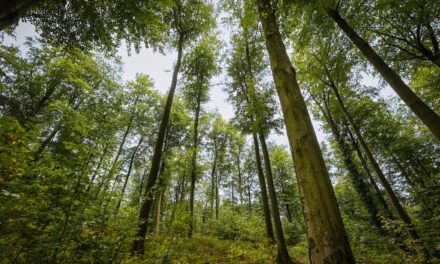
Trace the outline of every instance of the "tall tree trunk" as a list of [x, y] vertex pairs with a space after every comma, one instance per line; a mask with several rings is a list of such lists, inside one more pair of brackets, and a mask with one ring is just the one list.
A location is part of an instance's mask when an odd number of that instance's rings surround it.
[[201, 106], [201, 99], [202, 87], [198, 87], [197, 99], [197, 103], [195, 111], [194, 127], [193, 150], [192, 162], [191, 175], [190, 200], [190, 216], [189, 231], [188, 235], [190, 239], [195, 231], [194, 220], [194, 208], [195, 190], [195, 186], [197, 175], [197, 163], [198, 141], [198, 132], [199, 118]]
[[[292, 213], [289, 205], [288, 203], [289, 202], [283, 201], [285, 205], [286, 214], [287, 220], [288, 218], [289, 223], [292, 223], [293, 219], [292, 217]], [[282, 179], [280, 179], [281, 191], [283, 195], [283, 196], [287, 196], [286, 192]]]
[[393, 155], [391, 155], [391, 158], [394, 163], [401, 172], [402, 175], [410, 186], [413, 187], [417, 184], [416, 183], [415, 184], [414, 179], [412, 179], [406, 171], [406, 170], [402, 165], [398, 159]]
[[95, 179], [98, 174], [101, 167], [103, 163], [103, 161], [107, 153], [109, 143], [108, 142], [106, 143], [101, 156], [100, 155], [99, 161], [88, 184], [88, 186], [86, 192], [90, 198], [92, 198], [94, 197], [90, 191], [92, 188], [94, 184]]
[[133, 168], [134, 162], [138, 149], [142, 143], [144, 138], [142, 135], [138, 143], [132, 153], [130, 160], [129, 166], [124, 182], [117, 204], [115, 208], [114, 215], [117, 215], [119, 211], [120, 207], [121, 204], [124, 197], [126, 188], [131, 174]]
[[[187, 170], [185, 167], [184, 171], [185, 170], [183, 174], [182, 175], [182, 179], [180, 191], [179, 202], [183, 202], [185, 200], [186, 194], [186, 187], [187, 183], [186, 182], [187, 174]], [[187, 158], [186, 161], [187, 163]]]
[[206, 223], [207, 215], [207, 204], [208, 202], [206, 198], [203, 203], [202, 212], [202, 223], [204, 224]]
[[154, 232], [155, 236], [159, 237], [160, 233], [160, 229], [161, 213], [162, 200], [164, 193], [164, 189], [162, 188], [157, 195], [156, 201], [155, 205], [156, 205], [155, 213], [155, 217], [154, 222], [155, 220], [155, 227]]
[[380, 217], [378, 207], [376, 204], [367, 182], [365, 182], [365, 177], [358, 169], [353, 159], [352, 152], [340, 131], [331, 114], [327, 108], [328, 113], [327, 116], [327, 120], [330, 125], [333, 134], [342, 153], [344, 163], [351, 177], [351, 180], [356, 190], [360, 196], [365, 206], [371, 217], [372, 221], [378, 230], [380, 235], [385, 235], [385, 234]]
[[130, 117], [128, 122], [122, 139], [119, 145], [118, 150], [107, 175], [106, 178], [110, 180], [111, 177], [114, 173], [121, 154], [127, 138], [132, 126], [135, 114], [136, 108], [135, 106], [139, 98], [139, 96], [137, 96], [134, 101], [133, 106]]
[[309, 254], [311, 263], [355, 263], [333, 190], [325, 163], [302, 95], [296, 79], [296, 74], [287, 54], [276, 20], [275, 14], [270, 0], [257, 0], [258, 8], [271, 64], [272, 72], [282, 109], [293, 160], [295, 165], [301, 200], [302, 202], [309, 247]]
[[216, 175], [215, 184], [215, 200], [216, 198], [215, 207], [215, 215], [217, 221], [219, 218], [220, 199], [219, 194], [219, 188], [220, 178], [218, 174], [216, 172], [215, 177]]
[[241, 171], [241, 163], [240, 158], [241, 152], [241, 148], [239, 145], [238, 150], [237, 161], [238, 179], [238, 188], [240, 203], [240, 210], [242, 210], [243, 204], [243, 187]]
[[[104, 187], [104, 192], [107, 192], [109, 184], [113, 177], [116, 172], [116, 170], [119, 165], [119, 159], [121, 155], [126, 141], [131, 129], [133, 122], [136, 110], [135, 106], [140, 96], [137, 96], [134, 101], [129, 121], [128, 122], [122, 139], [119, 145], [118, 150], [107, 175], [103, 177], [96, 193], [95, 197], [96, 199], [101, 191], [102, 187]], [[103, 217], [104, 219], [107, 213], [108, 205], [110, 203], [111, 197], [107, 197], [103, 202]], [[114, 181], [112, 185], [111, 191], [112, 193], [118, 181], [118, 177], [115, 177]]]
[[[153, 219], [155, 223], [154, 234], [159, 237], [160, 231], [161, 213], [163, 201], [163, 196], [165, 192], [167, 185], [168, 181], [165, 177], [166, 159], [164, 158], [161, 162], [159, 174], [158, 191], [157, 195], [156, 193], [154, 216], [154, 219]], [[164, 145], [164, 153], [168, 153], [168, 151], [169, 143], [168, 145], [169, 136], [168, 134], [169, 130], [167, 130]]]
[[147, 230], [147, 220], [151, 207], [153, 199], [153, 188], [156, 183], [159, 171], [160, 163], [162, 155], [162, 150], [169, 118], [174, 95], [177, 84], [177, 79], [181, 64], [183, 49], [183, 36], [180, 34], [178, 42], [178, 50], [177, 61], [175, 66], [171, 86], [168, 95], [157, 138], [151, 165], [149, 175], [145, 189], [145, 198], [141, 207], [138, 223], [138, 231], [132, 246], [132, 254], [139, 254], [143, 255], [144, 251], [144, 243]]
[[290, 257], [287, 248], [284, 236], [282, 225], [275, 188], [273, 180], [272, 170], [270, 162], [269, 153], [267, 147], [265, 138], [262, 132], [260, 130], [259, 135], [260, 143], [261, 143], [264, 162], [268, 189], [272, 211], [272, 216], [277, 237], [278, 254], [277, 258], [279, 264], [287, 264], [294, 263]]
[[174, 192], [174, 202], [169, 220], [169, 222], [168, 227], [171, 228], [171, 226], [174, 220], [175, 213], [177, 209], [178, 203], [180, 203], [179, 196], [180, 196], [180, 192], [183, 187], [183, 176], [179, 178], [177, 185], [177, 187]]
[[[337, 88], [335, 84], [332, 81], [330, 86], [335, 94], [338, 102], [341, 109], [351, 126], [359, 142], [372, 166], [380, 180], [392, 203], [395, 209], [403, 222], [406, 224], [408, 232], [412, 238], [416, 241], [421, 241], [417, 231], [412, 223], [411, 219], [399, 201], [394, 191], [385, 176], [380, 167], [362, 136], [359, 129], [344, 104]], [[430, 256], [425, 248], [424, 253], [428, 258]]]
[[336, 141], [339, 148], [342, 153], [344, 165], [349, 173], [352, 183], [354, 187], [358, 193], [371, 217], [373, 223], [378, 230], [380, 235], [384, 235], [385, 233], [381, 221], [379, 213], [378, 207], [374, 199], [367, 182], [365, 180], [366, 177], [359, 171], [354, 161], [353, 157], [352, 152], [341, 131], [333, 117], [329, 103], [329, 97], [324, 97], [321, 104], [316, 97], [316, 96], [310, 93], [311, 96], [320, 110], [321, 110], [322, 114], [329, 125], [332, 133]]
[[214, 209], [215, 191], [216, 175], [217, 157], [217, 150], [215, 150], [214, 158], [212, 166], [211, 175], [211, 194], [210, 205], [210, 209], [211, 219], [215, 218], [214, 217]]
[[382, 77], [393, 89], [405, 103], [414, 113], [430, 130], [435, 137], [440, 140], [440, 116], [436, 113], [423, 101], [410, 89], [396, 72], [388, 66], [385, 62], [371, 47], [368, 42], [361, 38], [347, 22], [342, 18], [337, 10], [329, 9], [327, 13], [338, 25], [341, 28], [354, 44], [379, 73]]
[[[263, 205], [263, 211], [265, 220], [267, 235], [273, 243], [275, 241], [271, 219], [271, 215], [269, 205], [269, 201], [267, 191], [266, 182], [262, 166], [258, 141], [256, 132], [253, 132], [253, 137], [257, 170], [261, 192], [261, 196]], [[247, 39], [245, 39], [245, 51], [247, 66], [248, 73], [249, 77], [246, 81], [246, 86], [241, 86], [242, 92], [245, 96], [247, 104], [251, 106], [254, 111], [256, 111], [254, 103], [255, 98], [256, 94], [255, 90], [254, 77], [253, 73], [250, 53], [249, 48], [249, 44]], [[254, 117], [252, 115], [250, 118], [251, 123], [257, 125]]]
[[249, 209], [252, 209], [252, 201], [251, 186], [250, 175], [248, 175], [247, 180], [247, 191], [248, 205]]
[[263, 172], [261, 159], [260, 154], [259, 145], [256, 133], [253, 133], [253, 140], [255, 152], [256, 164], [258, 177], [260, 186], [260, 190], [262, 203], [265, 222], [267, 235], [273, 242], [274, 240], [274, 235], [272, 226], [271, 217], [268, 198], [267, 192], [266, 185], [265, 177]]
[[231, 176], [231, 201], [232, 205], [235, 205], [235, 199], [234, 182]]
[[392, 212], [388, 205], [388, 204], [383, 196], [381, 191], [378, 186], [363, 155], [361, 150], [350, 130], [348, 126], [346, 126], [347, 131], [352, 145], [355, 150], [363, 168], [366, 173], [367, 174], [371, 184], [375, 190], [376, 194], [376, 196], [380, 202], [382, 206], [386, 216], [390, 219], [394, 219], [393, 213]]

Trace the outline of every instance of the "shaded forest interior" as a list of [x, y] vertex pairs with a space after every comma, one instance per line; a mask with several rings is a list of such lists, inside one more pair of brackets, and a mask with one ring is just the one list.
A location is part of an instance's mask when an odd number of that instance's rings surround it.
[[[440, 263], [440, 0], [343, 0], [309, 1], [277, 0], [167, 0], [147, 1], [125, 0], [0, 0], [0, 263], [249, 263], [312, 264]], [[122, 80], [123, 62], [116, 54], [123, 44], [132, 57], [144, 49], [174, 57], [167, 92], [161, 92], [150, 75], [138, 73], [131, 81]], [[211, 108], [214, 90], [222, 90], [235, 113], [226, 119], [224, 109]], [[36, 31], [25, 43], [15, 43], [24, 22]]]

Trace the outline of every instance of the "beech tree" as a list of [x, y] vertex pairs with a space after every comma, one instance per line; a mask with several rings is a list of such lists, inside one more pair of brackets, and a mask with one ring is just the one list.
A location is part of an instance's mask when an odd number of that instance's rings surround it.
[[188, 103], [193, 113], [194, 118], [193, 129], [193, 137], [191, 169], [190, 207], [190, 219], [189, 236], [191, 237], [195, 230], [194, 221], [194, 209], [195, 187], [196, 181], [198, 177], [197, 156], [199, 145], [199, 121], [202, 110], [202, 104], [208, 100], [208, 91], [210, 84], [210, 80], [212, 76], [216, 71], [216, 67], [215, 63], [216, 51], [214, 49], [216, 40], [213, 38], [205, 38], [188, 54], [184, 61], [184, 76], [185, 80], [184, 97]]
[[440, 69], [438, 65], [439, 3], [433, 0], [323, 1], [222, 0], [100, 1], [0, 0], [0, 254], [0, 263], [348, 263], [438, 263], [440, 231], [440, 145], [435, 133], [435, 117], [440, 110]]
[[137, 239], [133, 244], [132, 250], [134, 254], [138, 253], [143, 254], [144, 248], [144, 241], [146, 233], [147, 224], [147, 220], [152, 203], [152, 188], [155, 186], [158, 176], [164, 141], [174, 95], [177, 85], [177, 80], [182, 61], [184, 43], [195, 39], [201, 33], [211, 28], [213, 22], [210, 18], [211, 8], [200, 1], [179, 1], [175, 2], [171, 12], [172, 20], [172, 27], [174, 31], [177, 48], [177, 61], [174, 67], [172, 82], [168, 95], [158, 134], [146, 187], [145, 196], [145, 200], [142, 205], [139, 218], [139, 231], [137, 235]]
[[[270, 1], [261, 0], [257, 3], [271, 64], [272, 72], [282, 108], [286, 130], [296, 168], [299, 187], [304, 212], [309, 245], [310, 259], [311, 263], [319, 263], [327, 260], [336, 263], [351, 263], [355, 262], [342, 221], [328, 174], [304, 100], [297, 83], [295, 71], [289, 59], [278, 27], [274, 10]], [[323, 217], [333, 219], [332, 225], [316, 220]], [[316, 200], [312, 190], [321, 198]], [[314, 181], [306, 180], [312, 177]], [[328, 236], [321, 236], [328, 233]]]

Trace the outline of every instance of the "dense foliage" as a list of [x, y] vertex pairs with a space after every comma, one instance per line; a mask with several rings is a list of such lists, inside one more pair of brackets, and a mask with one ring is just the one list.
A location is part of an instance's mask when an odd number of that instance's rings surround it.
[[[216, 2], [197, 0], [126, 1], [33, 1], [15, 0], [15, 6], [0, 0], [0, 27], [7, 34], [21, 34], [9, 27], [20, 18], [34, 25], [38, 36], [19, 46], [0, 42], [0, 263], [355, 263], [440, 263], [440, 88], [440, 2], [431, 0], [317, 1], [224, 0]], [[121, 78], [122, 63], [115, 53], [122, 41], [139, 51], [144, 46], [158, 52], [176, 50], [169, 93], [161, 94], [148, 74], [140, 74], [127, 82]], [[227, 119], [208, 106], [214, 89], [222, 89], [234, 110], [234, 118]], [[325, 136], [319, 144], [308, 112]], [[289, 141], [289, 146], [276, 143], [283, 132]]]

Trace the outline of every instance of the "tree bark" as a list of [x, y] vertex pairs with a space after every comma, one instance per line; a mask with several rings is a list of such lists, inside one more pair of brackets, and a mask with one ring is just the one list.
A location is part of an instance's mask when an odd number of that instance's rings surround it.
[[354, 161], [352, 150], [350, 148], [344, 137], [340, 128], [334, 119], [329, 104], [329, 97], [324, 97], [321, 104], [316, 97], [316, 96], [310, 93], [311, 96], [320, 110], [321, 110], [322, 114], [330, 127], [334, 138], [342, 154], [344, 164], [349, 174], [352, 183], [355, 189], [358, 193], [371, 217], [373, 223], [378, 230], [380, 235], [384, 235], [385, 234], [380, 218], [378, 207], [374, 199], [367, 182], [365, 181], [366, 177], [359, 171]]
[[260, 19], [262, 23], [266, 44], [270, 59], [273, 76], [283, 112], [285, 124], [296, 172], [303, 209], [309, 246], [309, 254], [311, 263], [355, 263], [333, 190], [325, 163], [302, 95], [296, 79], [296, 74], [287, 54], [276, 20], [275, 14], [270, 0], [257, 0]]
[[[405, 224], [407, 226], [407, 230], [411, 237], [416, 241], [421, 241], [417, 231], [412, 223], [411, 219], [399, 201], [395, 193], [382, 171], [380, 167], [362, 136], [359, 129], [344, 104], [337, 88], [333, 81], [330, 86], [335, 94], [340, 107], [342, 111], [346, 117], [354, 132], [359, 142], [372, 166], [380, 180], [392, 203], [394, 207], [401, 219]], [[428, 258], [430, 256], [425, 248], [424, 253]]]
[[151, 165], [149, 175], [145, 189], [145, 193], [144, 195], [145, 199], [141, 207], [138, 223], [138, 231], [132, 246], [132, 254], [139, 254], [143, 255], [144, 251], [144, 243], [147, 230], [147, 219], [151, 208], [153, 197], [153, 187], [155, 186], [158, 176], [164, 140], [171, 110], [173, 99], [177, 84], [177, 79], [181, 64], [183, 49], [183, 36], [180, 34], [178, 44], [178, 52], [177, 61], [175, 66], [171, 86], [168, 95], [157, 138]]
[[243, 186], [242, 182], [241, 167], [240, 154], [241, 156], [241, 146], [238, 146], [237, 161], [238, 179], [238, 188], [240, 203], [240, 210], [242, 210], [243, 204]]
[[194, 220], [194, 208], [195, 190], [195, 186], [197, 174], [197, 163], [198, 141], [198, 133], [199, 117], [201, 106], [201, 99], [202, 87], [198, 87], [197, 99], [197, 103], [195, 111], [194, 128], [193, 154], [192, 159], [191, 179], [190, 196], [190, 216], [189, 231], [188, 235], [190, 239], [195, 231]]
[[352, 144], [352, 145], [356, 151], [358, 157], [364, 170], [368, 176], [369, 179], [371, 184], [375, 190], [376, 194], [377, 197], [380, 202], [381, 203], [386, 216], [390, 219], [395, 219], [391, 210], [388, 205], [388, 204], [382, 194], [382, 193], [377, 184], [364, 157], [360, 148], [350, 130], [349, 127], [346, 126], [349, 137]]
[[271, 217], [268, 198], [266, 186], [266, 183], [263, 171], [262, 166], [258, 141], [256, 133], [253, 133], [253, 140], [255, 152], [256, 164], [258, 177], [260, 186], [260, 190], [262, 202], [264, 216], [265, 222], [266, 227], [267, 237], [274, 241], [274, 235], [272, 226]]
[[164, 190], [162, 188], [157, 195], [155, 206], [156, 204], [155, 215], [155, 224], [154, 235], [158, 237], [159, 237], [160, 233], [161, 212], [162, 200], [164, 194]]
[[[267, 235], [271, 240], [271, 242], [275, 242], [271, 218], [271, 216], [268, 197], [265, 177], [263, 172], [261, 159], [257, 134], [254, 130], [253, 132], [253, 137], [256, 160], [257, 172], [261, 191], [261, 195], [264, 215], [266, 227]], [[248, 105], [252, 106], [252, 110], [256, 111], [254, 103], [255, 97], [256, 96], [255, 89], [254, 78], [250, 53], [248, 40], [245, 37], [245, 55], [246, 57], [248, 78], [245, 86], [241, 86], [242, 92], [245, 96], [245, 99]], [[251, 124], [258, 126], [253, 115], [257, 115], [257, 113], [253, 113], [250, 117]]]
[[351, 149], [350, 149], [328, 109], [327, 110], [327, 121], [331, 128], [332, 132], [343, 155], [343, 160], [346, 168], [349, 173], [352, 182], [356, 190], [360, 196], [365, 206], [371, 217], [372, 221], [378, 230], [380, 235], [385, 235], [385, 233], [380, 219], [378, 207], [375, 202], [367, 182], [365, 182], [365, 177], [358, 169], [354, 162]]
[[[284, 201], [286, 213], [286, 216], [290, 224], [293, 220], [292, 216], [292, 213], [288, 202], [286, 201]], [[287, 195], [282, 179], [280, 179], [281, 191], [283, 195], [284, 196], [286, 197]]]
[[211, 219], [215, 218], [214, 217], [214, 209], [215, 191], [216, 175], [217, 157], [217, 150], [215, 150], [214, 158], [212, 166], [211, 175], [211, 192], [210, 209]]
[[436, 138], [440, 141], [440, 116], [435, 112], [410, 89], [396, 72], [388, 66], [385, 62], [371, 47], [364, 39], [360, 37], [348, 23], [342, 18], [337, 10], [329, 9], [327, 13], [337, 24], [341, 28], [354, 44], [379, 73], [382, 77], [393, 89], [405, 103], [414, 113], [429, 129]]
[[246, 185], [247, 191], [248, 205], [249, 209], [252, 209], [252, 203], [251, 186], [251, 178], [250, 180], [251, 176], [249, 175], [248, 174], [247, 181], [247, 187]]
[[219, 218], [219, 209], [220, 205], [219, 188], [220, 178], [217, 173], [216, 175], [215, 173], [215, 201], [215, 216], [217, 221]]
[[267, 147], [265, 138], [262, 132], [260, 130], [259, 135], [260, 143], [261, 143], [264, 162], [268, 189], [272, 211], [272, 216], [277, 237], [278, 254], [277, 259], [279, 264], [292, 264], [294, 263], [290, 257], [287, 248], [284, 236], [282, 225], [275, 188], [273, 180], [272, 170], [270, 162], [269, 153]]

